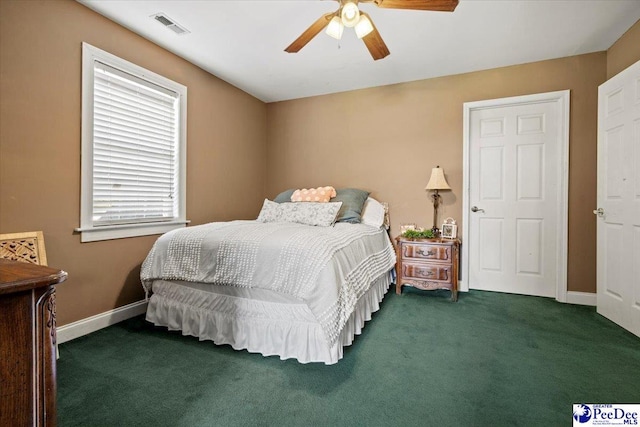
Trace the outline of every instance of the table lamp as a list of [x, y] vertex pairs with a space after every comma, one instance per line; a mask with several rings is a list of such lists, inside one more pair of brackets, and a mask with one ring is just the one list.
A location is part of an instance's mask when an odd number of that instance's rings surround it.
[[439, 230], [437, 227], [437, 213], [440, 202], [441, 197], [438, 192], [442, 190], [449, 190], [451, 189], [446, 180], [443, 170], [439, 166], [435, 166], [437, 167], [432, 169], [431, 176], [425, 190], [430, 191], [434, 191], [431, 197], [433, 201], [434, 211], [433, 222], [433, 226], [432, 230], [436, 238], [439, 234]]

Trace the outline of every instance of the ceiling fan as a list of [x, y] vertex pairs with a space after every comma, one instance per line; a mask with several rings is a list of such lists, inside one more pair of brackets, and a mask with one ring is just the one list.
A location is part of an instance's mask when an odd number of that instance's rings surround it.
[[326, 33], [332, 37], [340, 39], [345, 27], [354, 27], [357, 37], [363, 40], [374, 60], [379, 60], [391, 54], [368, 14], [358, 10], [358, 3], [373, 3], [380, 8], [454, 12], [459, 0], [338, 0], [340, 4], [337, 11], [323, 15], [307, 29], [292, 43], [284, 51], [291, 53], [297, 52], [313, 39], [316, 35], [326, 27]]

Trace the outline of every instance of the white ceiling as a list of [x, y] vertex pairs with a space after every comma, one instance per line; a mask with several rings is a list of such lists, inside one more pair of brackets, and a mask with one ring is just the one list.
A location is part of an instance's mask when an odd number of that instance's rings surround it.
[[[360, 4], [360, 8], [370, 15], [392, 55], [374, 62], [362, 41], [357, 39], [352, 29], [346, 28], [340, 43], [322, 32], [298, 53], [288, 54], [283, 50], [322, 14], [336, 10], [339, 3], [329, 0], [250, 1], [190, 0], [77, 0], [85, 5], [265, 102], [271, 102], [384, 85], [606, 50], [640, 18], [640, 0], [461, 0], [454, 13], [380, 9], [372, 4]], [[192, 33], [178, 36], [150, 17], [162, 11]]]

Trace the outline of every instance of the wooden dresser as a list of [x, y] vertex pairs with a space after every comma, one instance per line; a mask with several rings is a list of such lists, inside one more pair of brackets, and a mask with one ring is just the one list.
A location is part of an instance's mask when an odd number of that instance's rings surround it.
[[34, 264], [0, 259], [0, 426], [56, 426], [56, 364], [55, 343], [56, 339], [55, 296], [54, 285], [65, 281], [68, 273], [59, 270]]
[[451, 291], [451, 301], [457, 301], [459, 251], [460, 241], [456, 239], [410, 239], [399, 236], [396, 240], [397, 260], [397, 270], [396, 293], [401, 294], [403, 285], [408, 285], [424, 290], [447, 289]]

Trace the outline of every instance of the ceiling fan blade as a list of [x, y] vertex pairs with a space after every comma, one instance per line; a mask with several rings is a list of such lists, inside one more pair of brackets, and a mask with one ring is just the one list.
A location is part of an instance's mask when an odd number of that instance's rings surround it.
[[329, 24], [330, 20], [337, 14], [337, 12], [334, 12], [323, 15], [308, 28], [292, 43], [284, 50], [289, 53], [293, 53], [297, 52], [301, 49]]
[[368, 14], [361, 12], [361, 14], [365, 15], [371, 22], [373, 29], [370, 33], [363, 37], [362, 39], [374, 60], [378, 60], [383, 58], [389, 55], [390, 53], [385, 43], [381, 37], [375, 25]]
[[428, 11], [440, 11], [453, 12], [458, 4], [460, 0], [372, 0], [379, 8], [402, 9], [421, 10]]

